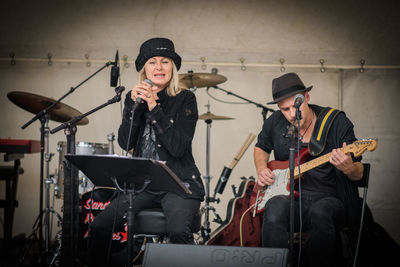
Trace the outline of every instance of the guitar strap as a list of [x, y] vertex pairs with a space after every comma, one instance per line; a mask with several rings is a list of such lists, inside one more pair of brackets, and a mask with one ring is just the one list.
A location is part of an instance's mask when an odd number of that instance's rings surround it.
[[316, 156], [320, 154], [324, 150], [326, 143], [327, 136], [332, 123], [336, 117], [341, 111], [330, 107], [325, 107], [318, 116], [313, 132], [312, 136], [309, 142], [308, 147], [309, 152], [312, 156]]

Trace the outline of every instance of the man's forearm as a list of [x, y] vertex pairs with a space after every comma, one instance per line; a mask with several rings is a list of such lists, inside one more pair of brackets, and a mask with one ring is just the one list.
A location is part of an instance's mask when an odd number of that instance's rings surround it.
[[263, 150], [257, 147], [255, 147], [254, 150], [254, 161], [257, 173], [261, 170], [266, 168], [267, 167], [267, 163], [269, 159], [269, 154]]

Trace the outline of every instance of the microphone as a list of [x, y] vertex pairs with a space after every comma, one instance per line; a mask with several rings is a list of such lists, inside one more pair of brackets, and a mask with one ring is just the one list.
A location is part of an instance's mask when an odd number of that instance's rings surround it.
[[[129, 145], [131, 137], [133, 122], [134, 115], [135, 111], [138, 106], [142, 101], [143, 100], [139, 97], [138, 97], [135, 102], [133, 106], [132, 105], [131, 115], [132, 113], [131, 117], [129, 130], [127, 142], [126, 147], [126, 156], [128, 155], [129, 149]], [[148, 79], [145, 79], [144, 82], [148, 83], [151, 87], [152, 85], [152, 81]]]
[[304, 101], [305, 99], [303, 94], [296, 94], [294, 100], [295, 98], [294, 103], [295, 108], [299, 108]]
[[112, 63], [113, 67], [111, 68], [110, 83], [110, 87], [116, 87], [117, 85], [120, 72], [119, 64], [119, 58], [118, 51], [117, 49], [115, 57], [115, 61]]
[[[138, 97], [135, 102], [135, 106], [139, 105], [142, 101], [143, 100], [139, 97]], [[144, 82], [148, 83], [151, 87], [152, 85], [152, 81], [148, 79], [145, 79]]]

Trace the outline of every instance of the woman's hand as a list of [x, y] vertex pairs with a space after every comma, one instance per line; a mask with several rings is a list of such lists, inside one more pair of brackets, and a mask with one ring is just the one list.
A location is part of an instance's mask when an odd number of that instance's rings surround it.
[[135, 85], [132, 90], [131, 93], [131, 97], [134, 102], [139, 98], [147, 103], [149, 111], [151, 111], [157, 104], [156, 99], [158, 99], [157, 95], [154, 91], [158, 89], [157, 86], [151, 86], [146, 82], [142, 81], [141, 83]]

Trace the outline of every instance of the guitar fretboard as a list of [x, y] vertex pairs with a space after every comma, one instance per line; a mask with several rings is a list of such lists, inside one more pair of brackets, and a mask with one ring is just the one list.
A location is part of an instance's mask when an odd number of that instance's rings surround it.
[[[308, 171], [325, 163], [329, 161], [330, 155], [331, 157], [332, 152], [331, 152], [317, 158], [307, 162], [300, 165], [300, 174], [302, 174]], [[345, 153], [351, 152], [353, 146], [351, 145], [350, 144], [347, 148], [347, 149], [340, 148], [341, 152], [342, 150], [344, 154]], [[294, 171], [294, 176], [296, 180], [298, 177], [298, 168], [296, 167]], [[288, 172], [288, 174], [288, 180], [290, 177]]]
[[[322, 156], [312, 160], [300, 165], [300, 169], [301, 173], [302, 174], [308, 171], [325, 163], [328, 162], [330, 157], [332, 153], [331, 152]], [[298, 179], [298, 168], [296, 167], [294, 171], [295, 180], [297, 177]]]

